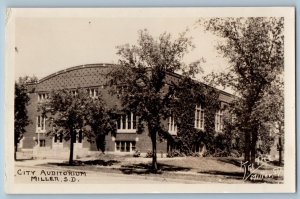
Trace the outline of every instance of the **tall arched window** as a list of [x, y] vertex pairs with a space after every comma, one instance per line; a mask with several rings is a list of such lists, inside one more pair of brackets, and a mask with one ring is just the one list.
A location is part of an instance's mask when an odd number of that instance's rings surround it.
[[221, 132], [223, 129], [223, 112], [222, 110], [218, 110], [216, 113], [215, 120], [215, 128], [216, 132]]
[[36, 121], [37, 121], [36, 126], [36, 132], [45, 132], [46, 128], [45, 129], [46, 123], [46, 118], [40, 115], [38, 115]]
[[168, 120], [168, 132], [172, 135], [176, 135], [177, 133], [177, 127], [176, 122], [174, 116], [170, 116]]
[[199, 129], [204, 130], [204, 110], [201, 104], [199, 105], [200, 106], [196, 105], [195, 112], [195, 128]]
[[131, 113], [120, 115], [120, 116], [117, 122], [117, 131], [120, 132], [136, 132], [136, 114], [131, 112]]

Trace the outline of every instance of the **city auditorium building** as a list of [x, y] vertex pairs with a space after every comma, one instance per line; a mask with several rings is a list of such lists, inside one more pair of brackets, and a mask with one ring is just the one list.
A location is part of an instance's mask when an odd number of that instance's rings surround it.
[[[32, 152], [34, 156], [50, 156], [57, 157], [59, 156], [68, 157], [69, 149], [69, 141], [65, 141], [61, 135], [57, 135], [53, 137], [46, 136], [46, 132], [50, 129], [47, 119], [41, 115], [37, 108], [39, 103], [41, 103], [48, 98], [49, 93], [53, 90], [82, 88], [86, 89], [90, 92], [90, 96], [97, 96], [100, 92], [107, 105], [111, 107], [116, 106], [121, 106], [119, 98], [111, 95], [108, 88], [106, 74], [116, 65], [110, 64], [88, 64], [73, 67], [59, 71], [39, 80], [38, 82], [27, 85], [27, 91], [30, 98], [28, 109], [28, 113], [30, 124], [26, 127], [26, 131], [23, 138], [19, 144], [19, 151], [28, 152]], [[106, 136], [106, 142], [105, 151], [122, 154], [130, 154], [137, 150], [143, 153], [152, 150], [151, 140], [148, 134], [147, 128], [145, 128], [143, 133], [136, 133], [136, 115], [130, 112], [129, 114], [121, 116], [119, 121], [117, 121], [117, 133], [115, 137], [111, 135]], [[74, 143], [74, 153], [77, 157], [86, 155], [97, 152], [96, 142], [88, 142], [86, 137], [79, 131], [76, 136], [76, 140]], [[204, 129], [204, 118], [205, 110], [200, 106], [195, 106], [195, 124], [194, 128]], [[166, 154], [170, 147], [168, 141], [157, 141], [157, 150], [159, 153]], [[221, 131], [223, 126], [222, 122], [223, 118], [222, 111], [217, 111], [215, 119], [215, 125], [216, 131]], [[173, 118], [170, 118], [166, 121], [170, 135], [176, 136], [177, 132], [177, 128]], [[232, 100], [232, 95], [225, 92], [221, 91], [219, 97], [219, 101], [226, 104]], [[167, 83], [171, 81], [176, 82], [181, 75], [173, 73], [167, 73]], [[202, 153], [206, 149], [199, 144], [197, 152]]]

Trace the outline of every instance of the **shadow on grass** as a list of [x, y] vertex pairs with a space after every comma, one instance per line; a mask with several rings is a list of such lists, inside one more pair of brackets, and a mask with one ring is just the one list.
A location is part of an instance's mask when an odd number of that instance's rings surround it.
[[131, 174], [161, 174], [165, 171], [169, 172], [184, 171], [188, 171], [192, 168], [184, 167], [182, 167], [174, 166], [166, 164], [158, 164], [158, 171], [154, 172], [152, 169], [151, 164], [140, 163], [138, 164], [126, 165], [122, 165], [120, 169], [118, 170], [122, 171], [122, 173], [130, 175]]
[[279, 160], [275, 160], [273, 161], [269, 161], [269, 164], [275, 166], [284, 167], [284, 162], [283, 161], [281, 162], [277, 161]]
[[20, 159], [22, 158], [19, 159], [14, 160], [17, 162], [21, 162], [30, 160], [34, 160], [34, 158], [32, 157], [30, 158], [26, 158]]
[[92, 165], [96, 166], [94, 165], [101, 166], [112, 166], [112, 165], [120, 163], [120, 161], [114, 160], [102, 160], [98, 159], [100, 160], [90, 160], [86, 161], [74, 160], [72, 165], [69, 164], [69, 162], [57, 163], [48, 163], [48, 165], [63, 166], [87, 166]]
[[234, 165], [238, 167], [241, 167], [241, 160], [240, 159], [230, 158], [222, 158], [218, 159], [219, 162], [226, 163]]
[[212, 171], [207, 171], [197, 172], [201, 174], [217, 175], [223, 176], [229, 178], [238, 179], [242, 179], [244, 175], [244, 173], [242, 172], [228, 172], [222, 171], [210, 170]]

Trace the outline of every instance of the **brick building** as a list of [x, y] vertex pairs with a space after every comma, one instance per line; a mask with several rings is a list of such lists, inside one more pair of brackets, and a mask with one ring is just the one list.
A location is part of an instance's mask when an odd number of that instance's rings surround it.
[[[26, 132], [19, 145], [20, 151], [30, 151], [36, 156], [52, 156], [56, 157], [61, 156], [68, 157], [69, 149], [69, 141], [66, 142], [60, 134], [53, 137], [47, 137], [46, 133], [49, 127], [47, 124], [49, 122], [37, 111], [37, 105], [47, 98], [50, 92], [53, 90], [66, 88], [69, 89], [84, 88], [88, 90], [91, 96], [96, 96], [100, 93], [108, 106], [115, 106], [120, 107], [120, 101], [116, 96], [112, 96], [108, 91], [106, 75], [114, 65], [110, 64], [87, 64], [73, 67], [59, 71], [44, 78], [35, 83], [27, 85], [30, 101], [28, 107], [28, 115], [31, 122], [26, 128]], [[110, 135], [106, 136], [106, 151], [125, 154], [132, 153], [137, 149], [142, 152], [146, 152], [152, 148], [151, 141], [146, 128], [143, 133], [136, 134], [136, 116], [131, 112], [126, 115], [122, 115], [117, 123], [117, 133], [116, 138]], [[80, 156], [95, 152], [96, 150], [96, 143], [89, 143], [81, 132], [77, 132], [76, 139], [74, 146], [74, 154]], [[205, 110], [200, 106], [195, 106], [195, 128], [201, 129], [205, 128], [204, 123], [204, 118]], [[173, 118], [169, 118], [165, 123], [171, 135], [176, 136], [177, 128]], [[217, 111], [215, 120], [216, 131], [222, 131], [222, 111]], [[161, 153], [166, 153], [168, 149], [168, 145], [167, 141], [157, 142], [157, 151]], [[221, 91], [219, 99], [222, 103], [228, 103], [233, 97], [229, 94]], [[181, 75], [176, 74], [167, 74], [167, 82], [170, 81], [176, 82]]]

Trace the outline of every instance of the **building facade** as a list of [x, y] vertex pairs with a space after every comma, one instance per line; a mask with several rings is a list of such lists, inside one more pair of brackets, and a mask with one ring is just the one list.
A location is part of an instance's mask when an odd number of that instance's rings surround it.
[[[70, 141], [65, 141], [62, 135], [56, 135], [52, 137], [47, 137], [46, 132], [50, 129], [49, 122], [38, 110], [38, 104], [41, 103], [49, 97], [49, 93], [53, 90], [66, 89], [74, 90], [77, 88], [86, 88], [92, 98], [100, 94], [108, 106], [113, 107], [120, 107], [121, 105], [119, 98], [110, 94], [106, 75], [115, 65], [111, 64], [91, 64], [72, 67], [65, 70], [59, 71], [40, 80], [36, 83], [28, 84], [27, 89], [30, 100], [28, 107], [28, 115], [31, 122], [26, 128], [26, 132], [23, 138], [20, 142], [19, 147], [19, 151], [30, 151], [36, 156], [62, 156], [66, 157], [69, 152], [69, 147]], [[142, 133], [137, 133], [137, 116], [132, 112], [121, 116], [117, 123], [117, 132], [116, 136], [106, 135], [106, 145], [105, 151], [110, 152], [124, 154], [132, 154], [136, 149], [144, 153], [151, 151], [152, 147], [151, 141], [146, 127]], [[74, 151], [79, 157], [97, 151], [96, 142], [88, 142], [86, 137], [79, 131], [74, 142]], [[205, 129], [205, 120], [204, 122], [205, 109], [200, 105], [196, 105], [195, 110], [195, 123], [194, 128], [201, 129]], [[172, 136], [176, 136], [177, 132], [177, 127], [174, 118], [170, 117], [163, 123], [168, 127], [168, 131]], [[162, 154], [166, 154], [169, 149], [169, 144], [167, 140], [157, 141], [157, 151]], [[223, 125], [223, 115], [222, 111], [217, 111], [215, 119], [216, 131], [222, 131]], [[227, 103], [232, 99], [231, 95], [221, 91], [219, 98], [220, 102]], [[179, 78], [179, 74], [167, 74], [167, 82], [171, 81], [175, 82]], [[202, 149], [198, 150], [201, 154]]]

